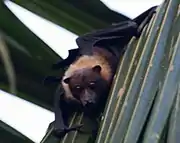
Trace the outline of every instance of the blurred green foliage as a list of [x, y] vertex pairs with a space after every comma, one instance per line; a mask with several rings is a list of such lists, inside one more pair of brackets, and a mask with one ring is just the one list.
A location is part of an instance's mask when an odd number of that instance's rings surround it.
[[[39, 105], [52, 111], [53, 105], [53, 96], [56, 86], [57, 85], [50, 85], [46, 86], [42, 84], [42, 82], [45, 76], [53, 74], [54, 75], [62, 76], [63, 72], [63, 69], [55, 72], [51, 70], [51, 65], [62, 58], [49, 47], [19, 20], [8, 8], [5, 4], [3, 0], [0, 0], [0, 34], [4, 44], [6, 50], [4, 51], [7, 55], [1, 55], [0, 66], [0, 89], [4, 90], [11, 93], [11, 91], [16, 92], [15, 96], [17, 96], [24, 99]], [[25, 0], [11, 0], [15, 3], [27, 9], [36, 14], [49, 20], [78, 35], [85, 34], [83, 33], [89, 32], [98, 28], [102, 28], [112, 24], [118, 22], [129, 19], [128, 18], [109, 9], [100, 1], [93, 0], [89, 1], [77, 0], [78, 1], [68, 0], [31, 0], [33, 1]], [[4, 63], [3, 61], [4, 57], [6, 59], [10, 59], [10, 63]], [[13, 89], [15, 84], [16, 89], [17, 90]], [[9, 69], [9, 64], [12, 65]], [[9, 71], [15, 71], [11, 73]]]

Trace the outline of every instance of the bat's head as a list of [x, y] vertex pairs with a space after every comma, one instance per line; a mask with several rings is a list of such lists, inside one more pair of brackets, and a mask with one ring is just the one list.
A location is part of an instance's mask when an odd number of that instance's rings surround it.
[[64, 79], [64, 82], [69, 85], [69, 87], [74, 97], [75, 98], [80, 101], [80, 102], [86, 109], [90, 109], [91, 110], [97, 107], [101, 102], [101, 100], [103, 101], [105, 97], [106, 95], [107, 97], [108, 87], [108, 82], [103, 79], [100, 73], [101, 73], [101, 66], [97, 65], [93, 66], [95, 67], [89, 68], [80, 69], [76, 71], [69, 77]]

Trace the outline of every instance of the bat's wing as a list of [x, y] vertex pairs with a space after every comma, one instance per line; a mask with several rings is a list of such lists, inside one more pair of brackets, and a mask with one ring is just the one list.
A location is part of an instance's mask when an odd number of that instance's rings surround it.
[[55, 120], [51, 123], [50, 123], [47, 131], [47, 133], [49, 129], [53, 128], [53, 133], [56, 137], [61, 138], [63, 138], [65, 135], [66, 134], [72, 131], [79, 130], [83, 125], [81, 124], [75, 125], [71, 127], [68, 127], [68, 126], [67, 122], [68, 118], [66, 114], [67, 111], [65, 110], [67, 106], [63, 103], [63, 99], [62, 101], [61, 99], [64, 93], [64, 91], [58, 87], [55, 93], [54, 100], [54, 106]]
[[57, 63], [53, 65], [53, 69], [56, 69], [63, 68], [70, 65], [78, 56], [83, 55], [91, 55], [92, 53], [92, 47], [97, 46], [105, 48], [111, 52], [113, 54], [118, 57], [125, 51], [125, 47], [133, 36], [139, 37], [140, 36], [143, 29], [148, 22], [149, 22], [153, 15], [156, 10], [157, 6], [154, 6], [135, 18], [131, 20], [124, 21], [110, 26], [107, 28], [96, 30], [92, 32], [79, 36], [76, 40], [76, 42], [79, 48], [75, 49], [69, 50], [69, 55], [65, 60], [58, 62]]
[[127, 45], [130, 40], [133, 36], [139, 37], [143, 29], [148, 22], [149, 22], [153, 15], [157, 7], [158, 6], [154, 6], [143, 13], [137, 17], [132, 20], [124, 21], [111, 26], [107, 28], [94, 31], [95, 32], [88, 33], [77, 38], [76, 41], [81, 53], [86, 54], [91, 54], [93, 45], [94, 46], [99, 46], [105, 48], [107, 48], [109, 51], [118, 56], [124, 49], [125, 45]]
[[79, 48], [75, 49], [73, 49], [69, 50], [69, 54], [67, 58], [63, 60], [56, 62], [58, 63], [53, 64], [52, 69], [54, 69], [54, 70], [62, 68], [67, 66], [68, 65], [69, 65], [79, 56], [80, 52], [79, 53]]
[[[92, 52], [92, 48], [93, 46], [97, 46], [102, 47], [107, 49], [111, 52], [116, 55], [118, 53], [116, 52], [120, 53], [121, 51], [124, 47], [129, 41], [136, 32], [137, 28], [137, 24], [135, 22], [131, 21], [126, 21], [113, 25], [107, 28], [94, 31], [95, 32], [88, 33], [77, 38], [76, 41], [78, 46], [80, 50], [79, 50], [81, 54], [91, 54]], [[118, 50], [117, 52], [117, 49], [117, 48], [114, 47], [118, 47]], [[117, 55], [118, 56], [120, 54]]]

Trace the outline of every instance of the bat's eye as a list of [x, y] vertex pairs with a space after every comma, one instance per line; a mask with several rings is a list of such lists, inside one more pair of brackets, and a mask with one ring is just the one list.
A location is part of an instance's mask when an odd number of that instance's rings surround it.
[[76, 86], [76, 89], [81, 89], [81, 87], [80, 86]]
[[88, 84], [93, 85], [95, 84], [95, 82], [91, 82]]
[[83, 88], [79, 85], [76, 85], [74, 89], [75, 89], [75, 90], [80, 92], [82, 89]]
[[94, 88], [95, 86], [95, 82], [90, 82], [89, 85], [90, 88]]

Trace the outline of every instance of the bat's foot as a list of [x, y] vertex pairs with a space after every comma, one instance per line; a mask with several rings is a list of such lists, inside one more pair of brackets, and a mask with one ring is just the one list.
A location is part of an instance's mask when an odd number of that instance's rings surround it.
[[68, 127], [63, 129], [54, 129], [54, 135], [60, 138], [64, 137], [66, 134], [72, 131], [79, 131], [80, 129], [83, 125], [84, 124], [79, 124], [81, 125], [76, 125], [72, 127]]

